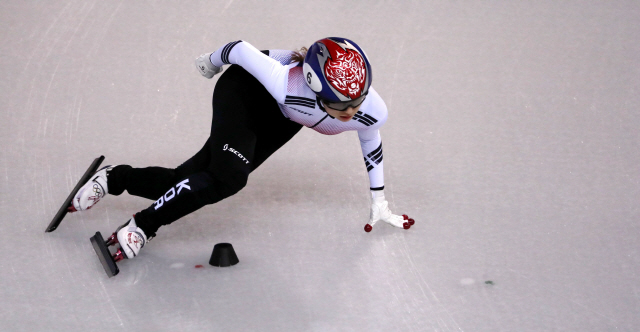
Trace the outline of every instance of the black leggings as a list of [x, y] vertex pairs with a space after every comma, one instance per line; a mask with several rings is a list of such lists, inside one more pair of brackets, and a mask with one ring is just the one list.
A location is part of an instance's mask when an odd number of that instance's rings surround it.
[[109, 194], [119, 195], [126, 190], [130, 194], [156, 200], [151, 206], [135, 215], [137, 225], [149, 236], [155, 236], [158, 229], [206, 205], [215, 203], [235, 194], [246, 185], [249, 174], [295, 135], [303, 126], [284, 117], [276, 101], [260, 83], [240, 66], [231, 65], [219, 79], [214, 90], [212, 103], [213, 111], [212, 127], [210, 136], [200, 151], [175, 169], [158, 167], [134, 168], [128, 165], [117, 166], [109, 173], [108, 182]]

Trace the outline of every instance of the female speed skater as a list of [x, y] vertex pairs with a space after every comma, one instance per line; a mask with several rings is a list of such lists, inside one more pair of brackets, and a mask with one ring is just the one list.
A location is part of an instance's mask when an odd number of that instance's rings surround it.
[[357, 131], [369, 179], [372, 200], [369, 221], [364, 228], [368, 233], [377, 221], [381, 220], [393, 226], [408, 229], [414, 223], [409, 217], [392, 214], [384, 195], [382, 144], [379, 129], [387, 120], [387, 109], [385, 103], [371, 85], [372, 79], [371, 65], [362, 49], [350, 39], [332, 37], [320, 40], [299, 51], [272, 50], [260, 51], [244, 40], [226, 44], [214, 52], [202, 55], [195, 60], [197, 69], [208, 79], [221, 72], [224, 65], [231, 65], [220, 77], [214, 89], [212, 104], [213, 112], [211, 134], [201, 150], [175, 169], [158, 167], [134, 168], [128, 165], [107, 166], [98, 171], [77, 193], [68, 211], [72, 212], [90, 209], [107, 194], [119, 195], [126, 191], [130, 194], [154, 200], [152, 205], [136, 214], [116, 231], [109, 241], [119, 243], [121, 248], [116, 255], [116, 260], [135, 257], [161, 226], [169, 224], [206, 205], [215, 203], [235, 194], [246, 185], [249, 174], [294, 136], [304, 126], [326, 135], [333, 135], [348, 131]]

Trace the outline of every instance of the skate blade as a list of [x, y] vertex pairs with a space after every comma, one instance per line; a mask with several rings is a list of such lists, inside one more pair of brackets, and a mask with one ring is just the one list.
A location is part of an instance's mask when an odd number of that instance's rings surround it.
[[119, 273], [119, 269], [116, 264], [115, 260], [113, 258], [111, 253], [108, 249], [102, 236], [100, 232], [96, 232], [94, 236], [90, 238], [93, 247], [105, 271], [109, 278], [113, 277]]
[[104, 156], [99, 156], [101, 157], [95, 159], [78, 182], [75, 187], [67, 198], [61, 206], [57, 213], [52, 220], [48, 226], [45, 232], [51, 232], [57, 229], [63, 219], [69, 211], [68, 210], [76, 194], [80, 189], [89, 179], [97, 170], [100, 165], [105, 158]]

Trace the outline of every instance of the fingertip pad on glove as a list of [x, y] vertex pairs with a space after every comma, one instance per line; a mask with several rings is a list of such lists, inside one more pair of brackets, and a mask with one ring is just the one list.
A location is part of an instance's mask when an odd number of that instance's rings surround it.
[[407, 220], [408, 224], [412, 226], [413, 225], [415, 224], [415, 220], [413, 219], [408, 217], [408, 215], [404, 214], [401, 216], [405, 219], [403, 220]]

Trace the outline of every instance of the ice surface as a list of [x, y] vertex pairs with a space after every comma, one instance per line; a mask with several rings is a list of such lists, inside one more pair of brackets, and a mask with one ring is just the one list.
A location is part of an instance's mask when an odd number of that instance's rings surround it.
[[[0, 180], [1, 248], [0, 331], [640, 331], [640, 225], [640, 3], [636, 1], [371, 1], [186, 1], [176, 2], [83, 0], [34, 2], [0, 1]], [[344, 36], [359, 42], [373, 62], [374, 85], [391, 111], [383, 130], [386, 190], [393, 211], [414, 217], [417, 224], [407, 231], [378, 223], [370, 234], [363, 231], [369, 212], [368, 182], [355, 132], [328, 137], [305, 129], [250, 177], [248, 186], [235, 197], [202, 209], [163, 229], [135, 260], [120, 263], [121, 274], [108, 280], [88, 241], [97, 230], [107, 234], [151, 202], [132, 196], [108, 197], [91, 211], [69, 215], [55, 232], [44, 234], [45, 228], [90, 161], [104, 153], [107, 164], [176, 166], [196, 152], [207, 138], [211, 121], [210, 100], [215, 81], [199, 76], [192, 59], [230, 41], [244, 39], [261, 49], [295, 49], [327, 36]], [[228, 269], [207, 266], [212, 248], [217, 242], [232, 242], [241, 263]]]

